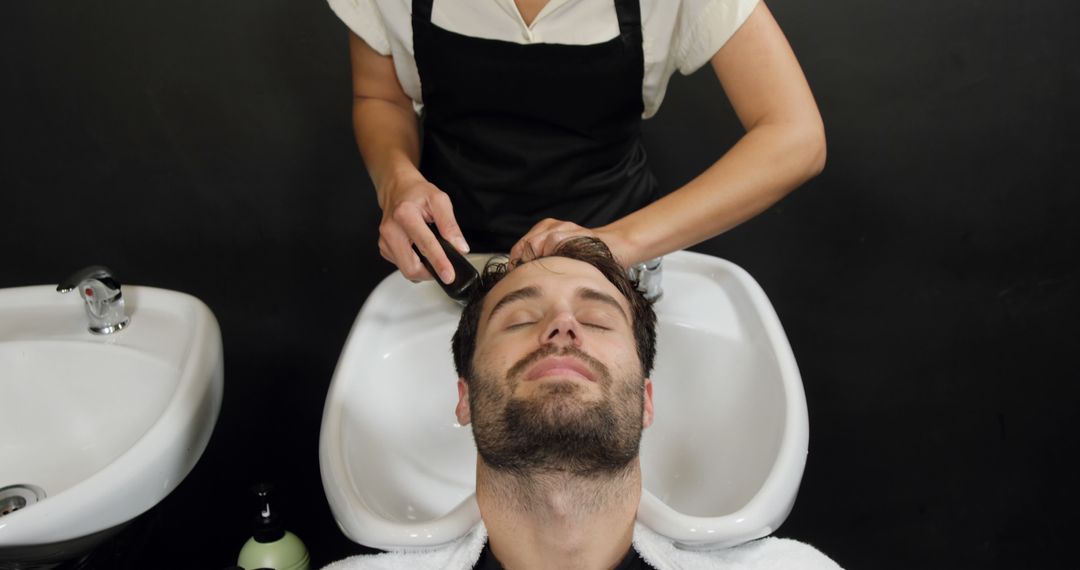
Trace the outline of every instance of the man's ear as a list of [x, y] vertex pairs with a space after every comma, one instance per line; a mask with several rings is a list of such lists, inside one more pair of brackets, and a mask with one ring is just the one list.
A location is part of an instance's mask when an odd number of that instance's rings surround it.
[[463, 378], [459, 378], [457, 386], [458, 388], [459, 399], [455, 409], [455, 413], [458, 420], [459, 425], [468, 425], [471, 420], [471, 413], [469, 403], [469, 398], [468, 385]]
[[652, 396], [653, 392], [653, 387], [651, 379], [646, 378], [644, 381], [644, 397], [642, 429], [648, 428], [652, 424], [654, 415], [653, 400]]

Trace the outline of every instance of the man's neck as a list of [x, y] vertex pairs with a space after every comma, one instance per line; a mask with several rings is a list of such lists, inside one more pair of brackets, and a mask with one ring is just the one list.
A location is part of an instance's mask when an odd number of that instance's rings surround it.
[[491, 551], [504, 567], [510, 570], [529, 570], [535, 568], [560, 568], [590, 570], [612, 569], [623, 559], [631, 545], [634, 522], [641, 494], [640, 466], [635, 459], [622, 473], [607, 476], [583, 477], [559, 473], [547, 473], [522, 476], [491, 470], [481, 459], [477, 466], [477, 501], [488, 532]]

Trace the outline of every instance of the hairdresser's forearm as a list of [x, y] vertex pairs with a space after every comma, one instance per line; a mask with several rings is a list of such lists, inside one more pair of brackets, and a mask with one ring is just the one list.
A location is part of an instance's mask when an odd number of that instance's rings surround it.
[[356, 140], [365, 165], [377, 192], [379, 205], [385, 209], [387, 194], [404, 181], [420, 176], [418, 169], [419, 157], [419, 145], [418, 120], [414, 111], [397, 103], [371, 97], [356, 97], [353, 106], [353, 120]]
[[596, 231], [618, 245], [625, 264], [630, 265], [690, 246], [724, 232], [755, 216], [822, 170], [825, 159], [825, 138], [819, 122], [809, 121], [805, 123], [766, 123], [755, 126], [716, 163], [684, 186], [652, 204]]

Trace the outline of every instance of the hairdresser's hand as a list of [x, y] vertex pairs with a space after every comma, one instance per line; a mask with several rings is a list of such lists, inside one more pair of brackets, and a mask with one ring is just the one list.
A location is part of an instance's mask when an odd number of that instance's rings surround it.
[[415, 172], [406, 178], [396, 181], [379, 193], [379, 202], [384, 214], [379, 227], [379, 248], [382, 256], [397, 266], [406, 278], [414, 282], [433, 278], [411, 247], [414, 243], [435, 269], [441, 281], [449, 284], [454, 278], [453, 267], [427, 224], [434, 223], [441, 235], [463, 254], [470, 250], [455, 219], [451, 202], [447, 194], [425, 180], [419, 173]]
[[606, 231], [602, 228], [594, 229], [586, 228], [572, 222], [547, 218], [534, 225], [510, 250], [510, 259], [512, 263], [525, 262], [535, 258], [550, 255], [554, 252], [559, 243], [571, 238], [585, 236], [597, 238], [605, 243], [619, 262], [624, 264], [623, 260], [628, 251], [628, 245], [616, 233]]

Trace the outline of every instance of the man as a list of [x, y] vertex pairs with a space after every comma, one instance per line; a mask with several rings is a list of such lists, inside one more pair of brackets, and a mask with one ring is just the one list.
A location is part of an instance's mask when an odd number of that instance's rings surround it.
[[655, 352], [655, 313], [602, 242], [591, 237], [564, 241], [552, 256], [486, 270], [477, 292], [464, 310], [452, 346], [459, 377], [456, 416], [462, 425], [471, 423], [478, 452], [476, 494], [483, 523], [461, 539], [441, 549], [422, 553], [395, 553], [347, 559], [330, 568], [556, 568], [604, 569], [714, 567], [838, 568], [835, 563], [811, 547], [792, 541], [768, 539], [717, 552], [678, 551], [669, 541], [634, 523], [642, 487], [638, 450], [642, 431], [653, 422], [652, 384], [649, 377]]

